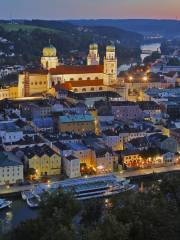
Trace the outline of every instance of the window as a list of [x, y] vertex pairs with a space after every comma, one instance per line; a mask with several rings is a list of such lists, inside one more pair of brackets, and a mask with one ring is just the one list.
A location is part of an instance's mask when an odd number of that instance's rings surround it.
[[76, 88], [75, 87], [74, 92], [78, 92], [78, 89]]
[[91, 88], [91, 91], [94, 91], [94, 88]]
[[95, 77], [95, 80], [99, 80], [99, 78], [97, 77]]
[[101, 87], [99, 87], [99, 90], [103, 90], [103, 88]]
[[82, 78], [79, 78], [79, 80], [82, 80]]
[[83, 87], [82, 92], [86, 92], [86, 88], [84, 88]]
[[87, 77], [87, 80], [90, 80], [90, 77]]

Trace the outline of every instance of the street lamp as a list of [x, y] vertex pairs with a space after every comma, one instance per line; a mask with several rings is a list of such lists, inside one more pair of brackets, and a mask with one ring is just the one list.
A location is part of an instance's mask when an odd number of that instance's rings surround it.
[[147, 75], [146, 77], [145, 75], [143, 78], [144, 81], [147, 81], [148, 79]]

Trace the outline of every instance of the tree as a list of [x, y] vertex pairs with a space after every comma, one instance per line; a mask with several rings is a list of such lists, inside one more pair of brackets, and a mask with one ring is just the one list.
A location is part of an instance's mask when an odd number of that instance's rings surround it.
[[98, 199], [94, 199], [86, 202], [83, 207], [83, 211], [81, 217], [81, 223], [85, 225], [86, 226], [96, 225], [97, 223], [100, 219], [102, 215], [103, 207], [102, 201]]

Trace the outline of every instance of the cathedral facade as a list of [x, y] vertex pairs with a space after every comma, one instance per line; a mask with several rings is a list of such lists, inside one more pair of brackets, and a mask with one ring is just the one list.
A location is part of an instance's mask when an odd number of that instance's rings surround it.
[[64, 87], [70, 86], [68, 88], [73, 91], [77, 92], [81, 89], [82, 91], [88, 89], [88, 91], [98, 91], [107, 90], [107, 88], [117, 83], [117, 60], [115, 52], [115, 47], [110, 45], [106, 47], [106, 54], [103, 61], [102, 66], [100, 63], [100, 59], [98, 51], [98, 44], [91, 44], [89, 48], [89, 53], [87, 57], [87, 65], [80, 65], [76, 66], [66, 65], [62, 65], [59, 61], [57, 55], [56, 48], [51, 45], [43, 49], [43, 55], [41, 58], [41, 64], [42, 68], [38, 70], [28, 71], [19, 74], [18, 87], [18, 97], [28, 97], [49, 92], [50, 90], [55, 88], [56, 85], [61, 85]]

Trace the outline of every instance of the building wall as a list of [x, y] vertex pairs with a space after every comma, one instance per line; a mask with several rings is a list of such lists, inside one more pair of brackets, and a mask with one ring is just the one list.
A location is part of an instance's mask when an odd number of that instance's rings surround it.
[[0, 100], [4, 99], [5, 98], [9, 98], [9, 89], [7, 88], [1, 88], [0, 91]]
[[80, 176], [81, 175], [80, 172], [80, 162], [78, 158], [77, 159], [69, 160], [65, 158], [64, 161], [64, 170], [66, 174], [69, 178], [75, 178]]
[[12, 86], [14, 87], [9, 87], [9, 98], [16, 99], [14, 98], [18, 98], [18, 86]]
[[126, 105], [122, 106], [112, 106], [112, 112], [114, 116], [115, 114], [115, 118], [119, 120], [126, 120], [141, 119], [143, 115], [141, 110], [138, 105], [129, 105], [125, 106]]
[[124, 141], [123, 137], [118, 135], [116, 136], [106, 136], [106, 135], [103, 137], [107, 146], [112, 147], [113, 150], [115, 151], [119, 150], [123, 150]]
[[80, 161], [81, 165], [82, 163], [86, 164], [87, 167], [95, 167], [95, 159], [93, 158], [92, 151], [91, 149], [87, 149], [85, 150], [73, 151], [73, 155], [77, 157]]
[[64, 132], [71, 132], [78, 133], [91, 132], [95, 132], [95, 125], [94, 121], [90, 121], [88, 122], [71, 122], [67, 123], [59, 122], [59, 131], [63, 133]]
[[[40, 93], [47, 92], [48, 88], [48, 75], [44, 74], [29, 74], [29, 96]], [[25, 95], [24, 80], [25, 82], [25, 74], [21, 74], [19, 75], [18, 86], [18, 96], [20, 97], [24, 97]]]
[[30, 159], [27, 159], [27, 160], [29, 164], [29, 168], [34, 168], [36, 170], [37, 176], [48, 175], [56, 175], [60, 174], [61, 170], [61, 159], [60, 155], [56, 154], [55, 154], [50, 157], [47, 155], [45, 154], [41, 157], [40, 157], [36, 155]]
[[64, 83], [70, 81], [88, 80], [93, 80], [102, 79], [104, 78], [104, 74], [102, 73], [84, 73], [80, 74], [62, 74], [52, 75], [50, 76], [51, 82], [51, 83], [55, 84], [60, 83]]
[[23, 176], [23, 165], [20, 165], [16, 166], [12, 166], [0, 167], [0, 185], [11, 184], [18, 183], [16, 182], [23, 181], [24, 177]]
[[16, 142], [22, 139], [23, 137], [23, 131], [13, 131], [15, 132], [11, 131], [0, 131], [0, 135], [2, 139], [2, 143], [11, 143]]
[[57, 57], [42, 57], [41, 60], [41, 64], [44, 69], [47, 69], [56, 68], [58, 65], [59, 64], [58, 59]]
[[103, 156], [97, 156], [96, 159], [96, 169], [97, 173], [106, 173], [113, 172], [113, 164], [115, 160], [115, 157], [109, 153], [108, 152]]

